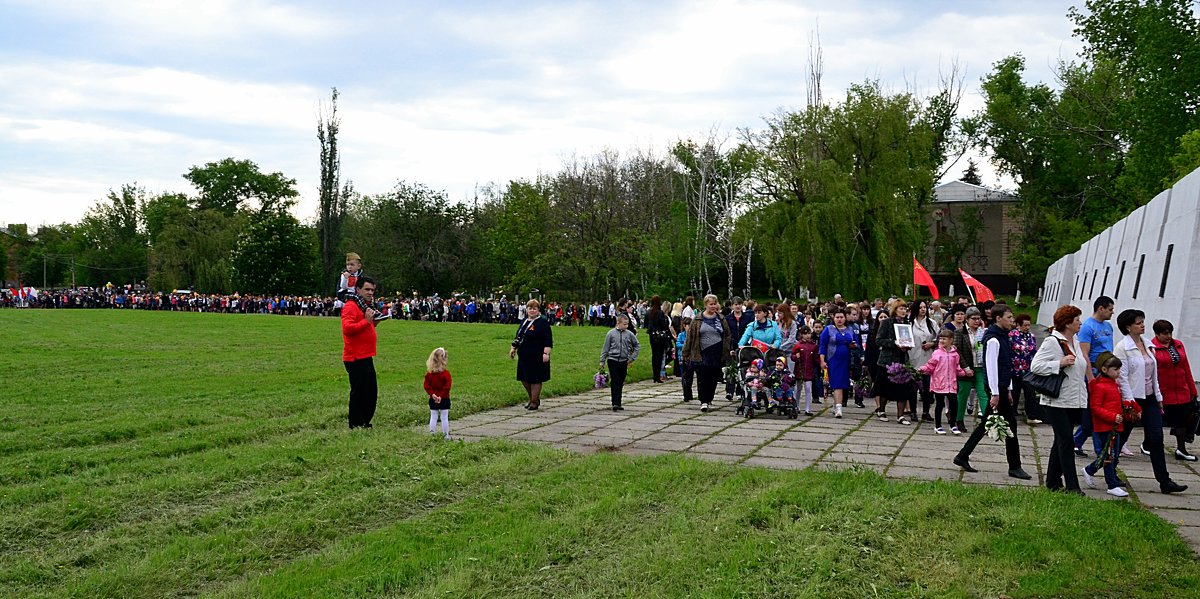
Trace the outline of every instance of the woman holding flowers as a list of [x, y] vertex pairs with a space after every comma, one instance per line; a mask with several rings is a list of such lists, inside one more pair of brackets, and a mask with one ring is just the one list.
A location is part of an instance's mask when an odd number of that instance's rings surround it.
[[879, 348], [878, 366], [876, 382], [876, 390], [879, 396], [879, 404], [876, 414], [880, 421], [887, 422], [886, 405], [888, 401], [896, 402], [898, 423], [905, 425], [910, 424], [907, 408], [915, 390], [912, 376], [907, 370], [907, 356], [911, 348], [897, 339], [896, 325], [907, 325], [907, 304], [898, 300], [893, 304], [888, 318], [880, 322], [876, 337], [876, 343]]

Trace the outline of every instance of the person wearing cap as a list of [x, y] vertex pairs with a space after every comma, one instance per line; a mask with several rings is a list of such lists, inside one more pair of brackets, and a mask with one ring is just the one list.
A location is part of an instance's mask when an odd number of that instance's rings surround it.
[[357, 279], [363, 276], [361, 257], [356, 252], [350, 252], [346, 254], [346, 268], [341, 274], [336, 294], [336, 298], [345, 302], [347, 297], [355, 292]]
[[1008, 476], [1026, 481], [1032, 478], [1022, 467], [1017, 432], [1016, 407], [1010, 393], [1013, 375], [1013, 354], [1009, 334], [1016, 324], [1012, 309], [1003, 304], [996, 304], [991, 311], [993, 323], [986, 329], [983, 339], [983, 358], [981, 366], [986, 378], [986, 394], [980, 397], [988, 397], [986, 405], [981, 405], [982, 418], [963, 447], [953, 459], [953, 463], [967, 472], [978, 472], [970, 463], [969, 457], [985, 434], [987, 417], [993, 413], [1001, 415], [1007, 423], [1011, 433], [1005, 440], [1007, 462], [1009, 466]]

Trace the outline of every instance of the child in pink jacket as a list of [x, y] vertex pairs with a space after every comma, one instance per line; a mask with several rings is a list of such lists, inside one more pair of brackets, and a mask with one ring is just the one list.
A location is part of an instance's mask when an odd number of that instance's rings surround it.
[[[957, 378], [967, 374], [960, 366], [959, 356], [954, 344], [954, 332], [943, 328], [938, 336], [938, 346], [927, 363], [917, 370], [930, 376], [930, 389], [936, 400], [935, 433], [941, 435], [947, 434], [942, 425], [943, 408], [947, 407], [950, 414], [957, 414]], [[956, 435], [961, 434], [960, 428], [952, 425], [951, 432]]]

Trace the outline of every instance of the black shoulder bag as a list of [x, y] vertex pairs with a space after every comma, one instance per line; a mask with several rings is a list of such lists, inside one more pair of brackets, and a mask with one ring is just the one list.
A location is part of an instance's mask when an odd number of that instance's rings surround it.
[[[1047, 397], [1057, 399], [1060, 395], [1063, 382], [1068, 374], [1064, 370], [1060, 370], [1059, 374], [1053, 375], [1040, 375], [1036, 374], [1031, 371], [1022, 376], [1022, 382], [1030, 389], [1036, 393]], [[1067, 356], [1067, 351], [1063, 346], [1063, 342], [1059, 340], [1060, 349], [1063, 349], [1063, 356]]]

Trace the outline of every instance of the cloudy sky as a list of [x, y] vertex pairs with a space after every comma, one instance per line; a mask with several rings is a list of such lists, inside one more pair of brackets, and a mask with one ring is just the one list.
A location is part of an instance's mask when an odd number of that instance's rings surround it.
[[[332, 86], [340, 90], [342, 173], [363, 193], [387, 192], [401, 178], [445, 190], [453, 200], [471, 197], [476, 186], [555, 171], [572, 154], [588, 155], [604, 149], [661, 151], [678, 139], [761, 125], [762, 117], [782, 108], [803, 108], [809, 36], [819, 29], [823, 49], [825, 98], [837, 100], [848, 84], [878, 78], [889, 89], [929, 92], [955, 59], [966, 72], [965, 112], [982, 106], [977, 83], [995, 61], [1018, 51], [1026, 57], [1031, 79], [1053, 83], [1053, 66], [1080, 50], [1066, 15], [1070, 1], [872, 1], [446, 2], [277, 2], [266, 0], [0, 0], [0, 223], [52, 224], [75, 221], [111, 188], [135, 182], [151, 191], [193, 191], [180, 176], [191, 166], [229, 157], [254, 160], [264, 172], [280, 171], [296, 179], [303, 198], [294, 211], [303, 220], [315, 215], [318, 168], [316, 117]], [[985, 184], [1009, 186], [985, 168]]]

